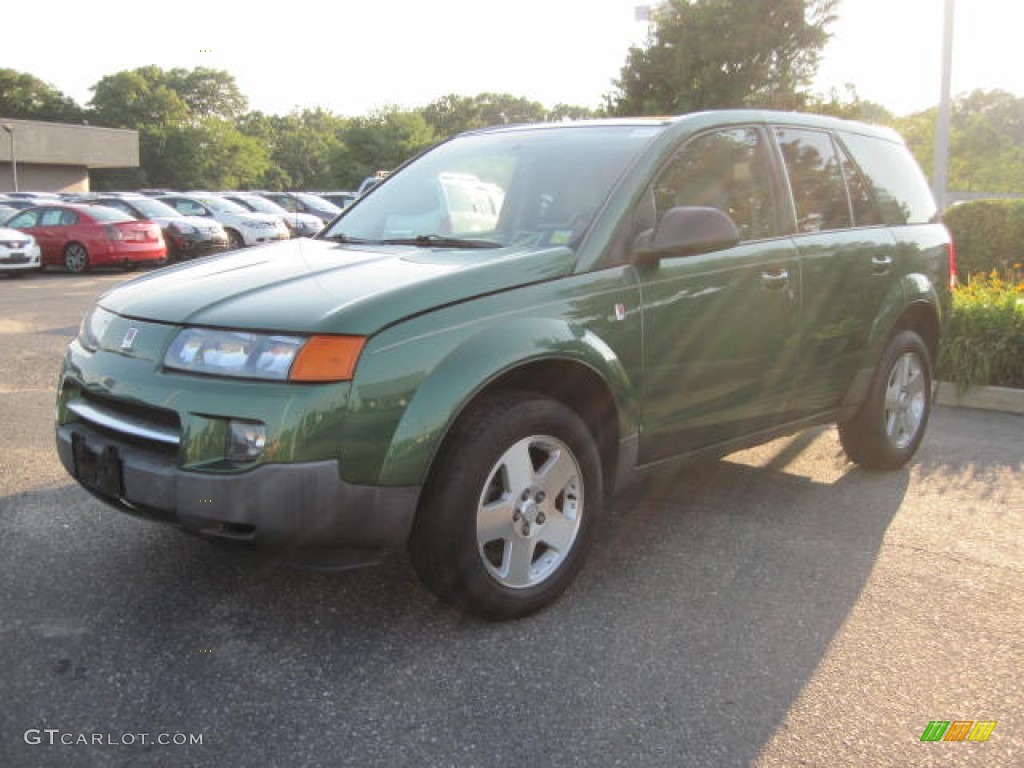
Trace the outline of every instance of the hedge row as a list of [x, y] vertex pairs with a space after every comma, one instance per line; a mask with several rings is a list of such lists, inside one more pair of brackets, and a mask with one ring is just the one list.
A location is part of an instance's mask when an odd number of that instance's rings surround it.
[[1021, 279], [1024, 268], [1024, 200], [981, 200], [957, 204], [944, 213], [944, 220], [952, 235], [955, 244], [959, 275], [963, 280], [974, 274], [997, 272], [1001, 277]]
[[953, 381], [962, 389], [977, 385], [987, 385], [1024, 388], [1024, 284], [1004, 281], [994, 273], [988, 276], [982, 274], [974, 275], [969, 282], [956, 288], [953, 295], [953, 312], [945, 328], [939, 355], [938, 372], [940, 380]]

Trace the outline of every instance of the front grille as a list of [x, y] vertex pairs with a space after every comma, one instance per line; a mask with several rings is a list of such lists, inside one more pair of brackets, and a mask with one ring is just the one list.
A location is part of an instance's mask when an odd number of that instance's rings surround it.
[[172, 455], [177, 455], [180, 442], [181, 427], [178, 415], [172, 411], [120, 400], [91, 392], [83, 391], [78, 396], [67, 403], [67, 408], [81, 420], [98, 430], [130, 444]]

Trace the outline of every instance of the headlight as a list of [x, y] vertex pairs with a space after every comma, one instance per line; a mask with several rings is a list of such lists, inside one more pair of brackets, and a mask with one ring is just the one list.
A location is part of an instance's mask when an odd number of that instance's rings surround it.
[[174, 230], [183, 235], [194, 235], [200, 233], [198, 228], [188, 224], [174, 223], [171, 226]]
[[313, 382], [351, 380], [365, 338], [350, 336], [300, 336], [257, 334], [247, 332], [198, 328], [186, 328], [179, 332], [165, 354], [164, 366], [171, 369], [228, 377]]
[[103, 336], [116, 315], [104, 309], [96, 304], [91, 311], [83, 318], [80, 328], [78, 338], [81, 345], [92, 352], [98, 349]]
[[242, 225], [248, 228], [255, 229], [262, 229], [277, 228], [277, 222], [261, 221], [243, 221]]

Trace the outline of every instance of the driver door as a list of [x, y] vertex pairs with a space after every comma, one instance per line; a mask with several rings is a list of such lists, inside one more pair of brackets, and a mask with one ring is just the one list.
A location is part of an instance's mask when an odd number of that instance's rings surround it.
[[[739, 245], [710, 253], [664, 258], [654, 264], [637, 266], [642, 298], [644, 373], [640, 461], [646, 463], [715, 445], [774, 426], [784, 418], [792, 368], [797, 354], [800, 289], [799, 256], [790, 238], [781, 237], [776, 201], [780, 193], [767, 138], [758, 127], [737, 127], [704, 133], [686, 142], [654, 181], [647, 199], [649, 223], [655, 226], [667, 210], [681, 206], [716, 207], [731, 217], [740, 233]], [[650, 238], [654, 228], [637, 236], [641, 245]]]

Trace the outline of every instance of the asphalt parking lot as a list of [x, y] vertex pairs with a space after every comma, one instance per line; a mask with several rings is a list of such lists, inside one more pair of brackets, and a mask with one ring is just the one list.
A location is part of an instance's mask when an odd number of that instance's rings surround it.
[[[570, 593], [543, 613], [514, 623], [492, 624], [466, 619], [433, 601], [399, 553], [372, 569], [340, 573], [302, 572], [227, 553], [173, 530], [138, 521], [99, 504], [67, 478], [52, 447], [54, 385], [64, 347], [94, 297], [129, 276], [114, 271], [84, 276], [51, 273], [0, 282], [0, 584], [0, 766], [672, 766], [1024, 766], [1024, 416], [938, 407], [920, 453], [905, 471], [883, 474], [865, 473], [844, 460], [833, 428], [812, 430], [682, 472], [666, 472], [609, 504], [590, 559]], [[921, 734], [932, 721], [997, 721], [987, 742], [922, 742]]]

